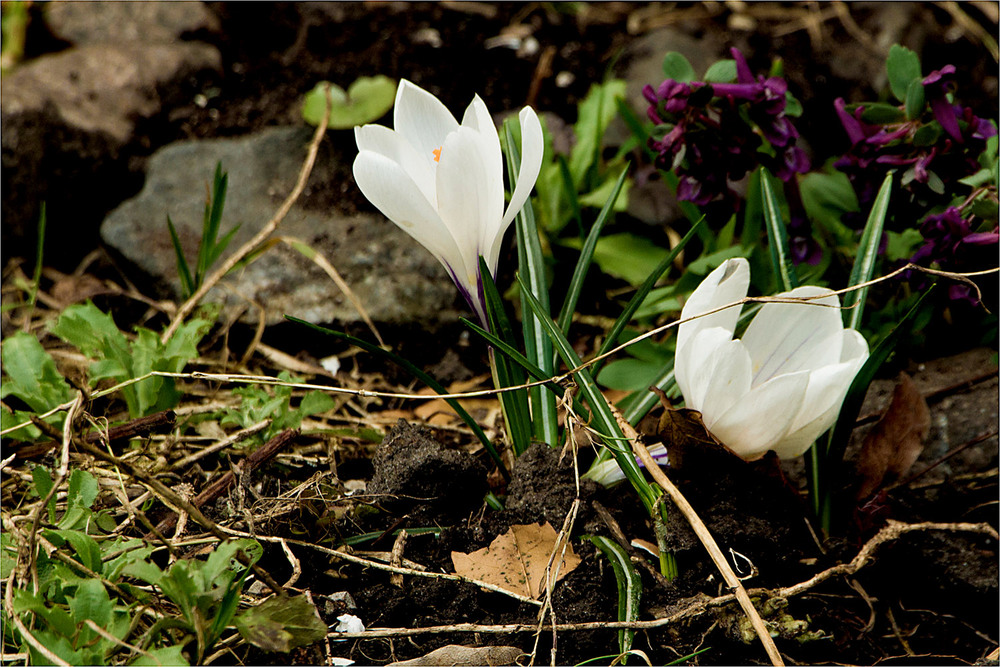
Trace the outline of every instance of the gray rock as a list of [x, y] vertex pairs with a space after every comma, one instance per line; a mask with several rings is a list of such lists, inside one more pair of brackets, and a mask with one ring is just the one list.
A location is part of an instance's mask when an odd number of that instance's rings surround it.
[[[71, 253], [72, 247], [94, 247], [85, 241], [94, 236], [102, 214], [127, 195], [130, 155], [135, 153], [136, 122], [156, 117], [165, 106], [189, 101], [193, 95], [192, 84], [221, 70], [221, 58], [215, 47], [197, 43], [159, 44], [122, 43], [85, 46], [38, 58], [20, 66], [4, 77], [0, 111], [2, 132], [3, 230], [5, 253], [10, 251], [7, 242], [32, 238], [40, 202], [48, 201], [49, 235], [62, 241], [47, 248], [46, 261], [56, 259], [48, 251]], [[86, 214], [95, 211], [91, 220]]]
[[218, 30], [218, 20], [202, 2], [167, 2], [157, 1], [135, 2], [113, 2], [103, 1], [82, 3], [61, 0], [44, 5], [46, 23], [55, 36], [78, 45], [97, 43], [115, 43], [138, 41], [145, 43], [170, 42], [180, 38], [183, 34], [203, 30]]
[[[166, 219], [169, 213], [190, 263], [194, 262], [200, 241], [206, 188], [219, 161], [230, 178], [221, 231], [241, 225], [223, 258], [254, 236], [270, 219], [295, 184], [313, 130], [307, 128], [273, 128], [244, 138], [182, 141], [163, 148], [149, 159], [146, 184], [140, 194], [113, 210], [101, 227], [103, 240], [148, 274], [180, 295], [180, 284]], [[346, 216], [327, 210], [311, 210], [295, 205], [275, 235], [296, 238], [325, 257], [336, 268], [375, 321], [394, 323], [455, 321], [456, 290], [444, 270], [428, 252], [384, 217], [365, 213]], [[223, 303], [230, 309], [249, 308], [244, 317], [256, 324], [262, 307], [268, 323], [280, 322], [286, 313], [315, 323], [360, 322], [359, 314], [322, 269], [287, 244], [279, 242], [208, 294], [208, 300]], [[330, 173], [329, 165], [318, 164], [307, 188], [326, 187], [317, 181], [317, 172]], [[320, 151], [320, 162], [335, 159], [330, 151]]]

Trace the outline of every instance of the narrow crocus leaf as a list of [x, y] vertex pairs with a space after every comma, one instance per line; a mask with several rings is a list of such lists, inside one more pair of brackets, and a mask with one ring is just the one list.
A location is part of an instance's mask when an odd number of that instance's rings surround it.
[[786, 226], [782, 216], [779, 202], [774, 190], [772, 177], [765, 169], [761, 168], [760, 177], [764, 217], [766, 224], [773, 270], [783, 291], [789, 291], [798, 286], [798, 280], [795, 268], [790, 255]]
[[[286, 315], [286, 319], [324, 334], [332, 336], [388, 360], [404, 369], [438, 393], [444, 395], [451, 393], [432, 377], [404, 358], [369, 342], [342, 332], [329, 329]], [[479, 425], [457, 400], [448, 398], [445, 400], [473, 432], [482, 443], [488, 454], [495, 462], [505, 479], [510, 480], [510, 474], [496, 448]]]
[[619, 177], [612, 193], [600, 212], [591, 229], [583, 246], [574, 271], [568, 291], [558, 317], [557, 323], [561, 331], [568, 333], [569, 328], [583, 284], [585, 278], [590, 266], [599, 236], [610, 216], [613, 206], [619, 195], [626, 179], [628, 169], [627, 164]]
[[190, 271], [179, 237], [169, 215], [168, 214], [167, 219], [168, 230], [170, 234], [173, 247], [175, 252], [178, 275], [181, 282], [182, 292], [186, 295], [191, 295], [196, 290]]
[[[892, 186], [893, 172], [889, 172], [885, 178], [875, 199], [860, 240], [849, 280], [849, 288], [871, 281], [874, 272], [889, 204]], [[859, 329], [863, 313], [868, 287], [863, 287], [847, 293], [844, 297], [844, 306], [847, 311], [847, 326], [855, 330]]]
[[[532, 430], [527, 391], [522, 388], [513, 391], [501, 392], [499, 397], [508, 434], [514, 453], [518, 456], [530, 447]], [[503, 340], [511, 345], [514, 339], [513, 330], [504, 308], [503, 302], [490, 273], [485, 264], [485, 260], [481, 256], [480, 261], [484, 302], [490, 327]], [[492, 370], [495, 374], [495, 386], [503, 388], [524, 385], [525, 375], [522, 369], [505, 356], [497, 356], [494, 350], [490, 350]]]
[[[640, 605], [642, 594], [642, 584], [641, 579], [628, 554], [618, 543], [606, 537], [591, 535], [586, 535], [582, 538], [589, 541], [601, 551], [611, 564], [616, 578], [618, 597], [618, 622], [633, 622], [639, 620]], [[622, 655], [630, 652], [635, 633], [635, 629], [620, 629], [619, 634], [619, 648]]]
[[[604, 341], [598, 352], [598, 356], [605, 354], [617, 345], [620, 335], [655, 285], [663, 275], [673, 264], [677, 257], [687, 244], [696, 234], [704, 221], [703, 218], [696, 223], [692, 227], [659, 264], [650, 273], [628, 303], [607, 333]], [[602, 360], [596, 362], [592, 370], [593, 376], [597, 375], [604, 362]]]
[[[591, 427], [603, 436], [606, 446], [611, 450], [623, 471], [636, 490], [648, 512], [653, 513], [656, 503], [657, 495], [643, 476], [621, 430], [606, 400], [599, 390], [590, 373], [584, 368], [573, 374], [584, 397], [592, 412]], [[581, 366], [581, 361], [562, 332], [550, 318], [544, 316], [537, 301], [528, 293], [527, 303], [536, 315], [550, 337], [564, 364], [571, 369]], [[522, 290], [526, 288], [522, 283]]]
[[[549, 308], [549, 297], [545, 264], [533, 209], [529, 199], [515, 218], [519, 272], [526, 277], [533, 294], [547, 312]], [[531, 407], [531, 420], [535, 437], [551, 446], [556, 446], [558, 442], [558, 419], [555, 396], [545, 388], [534, 387], [527, 390]], [[551, 376], [554, 366], [554, 359], [552, 345], [533, 315], [522, 303], [522, 325], [526, 356]], [[504, 124], [507, 149], [507, 166], [512, 190], [516, 190], [520, 158], [509, 123]]]

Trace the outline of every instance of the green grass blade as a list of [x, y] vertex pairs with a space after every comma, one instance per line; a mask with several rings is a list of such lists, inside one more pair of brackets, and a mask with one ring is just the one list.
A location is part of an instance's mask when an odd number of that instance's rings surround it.
[[655, 160], [657, 153], [649, 146], [650, 132], [649, 124], [642, 121], [624, 99], [617, 98], [616, 103], [619, 113], [624, 123], [638, 143], [644, 150], [646, 157], [651, 161]]
[[[885, 178], [875, 199], [860, 241], [857, 253], [850, 277], [849, 286], [853, 287], [871, 280], [874, 272], [891, 195], [893, 172], [889, 172]], [[847, 326], [856, 330], [860, 327], [868, 287], [849, 292], [844, 296], [844, 306], [848, 309]]]
[[578, 196], [566, 158], [562, 155], [556, 156], [562, 182], [564, 193], [570, 206], [572, 217], [575, 222], [581, 239], [585, 237], [583, 226], [582, 214]]
[[168, 213], [167, 218], [167, 223], [173, 246], [175, 251], [178, 275], [182, 284], [182, 289], [185, 297], [190, 296], [195, 290], [194, 283], [178, 235], [170, 217]]
[[[597, 355], [602, 355], [616, 346], [620, 335], [662, 275], [672, 266], [677, 257], [687, 244], [697, 233], [704, 221], [704, 217], [695, 224], [681, 240], [648, 276], [611, 327], [606, 336], [604, 342], [599, 350]], [[596, 363], [591, 372], [596, 377], [605, 360], [601, 360]]]
[[774, 275], [779, 279], [781, 290], [787, 292], [797, 287], [799, 283], [795, 268], [790, 256], [787, 231], [781, 212], [779, 203], [773, 187], [772, 177], [763, 167], [760, 171], [760, 179], [762, 194], [764, 214], [767, 229], [770, 253]]
[[[606, 400], [599, 390], [591, 375], [585, 368], [573, 374], [586, 402], [590, 407], [592, 415], [590, 425], [604, 437], [606, 446], [611, 449], [619, 465], [637, 492], [648, 512], [652, 513], [656, 504], [657, 495], [642, 475], [631, 449], [626, 443], [624, 436]], [[562, 332], [550, 318], [544, 317], [540, 306], [529, 292], [527, 302], [536, 315], [550, 337], [564, 364], [570, 368], [575, 368], [581, 365], [581, 361]]]
[[199, 286], [201, 281], [207, 274], [212, 263], [211, 256], [216, 255], [214, 251], [224, 209], [228, 182], [228, 174], [222, 171], [221, 162], [217, 162], [210, 199], [206, 204], [203, 225], [203, 231], [196, 271], [196, 281]]
[[46, 202], [42, 201], [40, 205], [39, 217], [37, 231], [36, 253], [31, 285], [27, 301], [29, 305], [34, 306], [39, 288], [43, 264], [44, 252], [44, 247], [47, 224], [47, 215]]
[[[549, 297], [544, 258], [539, 240], [539, 234], [530, 200], [527, 200], [515, 219], [518, 254], [518, 265], [520, 274], [525, 277], [532, 293], [548, 314], [549, 310]], [[535, 387], [527, 391], [531, 407], [530, 419], [535, 437], [551, 446], [558, 445], [559, 431], [555, 395], [543, 387]], [[554, 355], [551, 342], [542, 330], [531, 311], [524, 307], [522, 295], [522, 327], [526, 356], [550, 376], [554, 367]], [[507, 149], [507, 164], [511, 190], [515, 188], [520, 157], [508, 122], [504, 126]]]
[[611, 194], [598, 215], [581, 250], [571, 281], [567, 294], [557, 320], [560, 331], [568, 332], [584, 281], [592, 261], [594, 251], [600, 234], [611, 215], [612, 208], [620, 193], [627, 176], [628, 166], [626, 165], [619, 177]]
[[[512, 447], [517, 457], [531, 445], [532, 426], [528, 403], [530, 398], [526, 389], [519, 389], [514, 391], [500, 393], [499, 398]], [[500, 338], [512, 346], [514, 338], [513, 330], [507, 317], [502, 300], [484, 259], [480, 257], [480, 269], [485, 299], [485, 306], [490, 325]], [[497, 355], [491, 350], [491, 362], [497, 388], [524, 385], [525, 377], [523, 370], [504, 355]]]
[[[407, 360], [398, 355], [369, 342], [342, 332], [332, 330], [286, 315], [286, 319], [324, 334], [332, 336], [388, 360], [406, 370], [439, 394], [448, 394], [448, 390], [428, 374]], [[503, 462], [499, 453], [479, 425], [459, 403], [456, 399], [444, 399], [468, 426], [482, 443], [487, 452], [496, 464], [506, 480], [510, 480], [510, 474]]]
[[[611, 563], [616, 579], [618, 595], [618, 622], [633, 622], [639, 620], [640, 604], [642, 593], [642, 584], [640, 576], [633, 565], [627, 552], [616, 542], [603, 536], [587, 535], [582, 537], [594, 544]], [[622, 655], [630, 651], [635, 634], [635, 629], [619, 629], [619, 648]]]

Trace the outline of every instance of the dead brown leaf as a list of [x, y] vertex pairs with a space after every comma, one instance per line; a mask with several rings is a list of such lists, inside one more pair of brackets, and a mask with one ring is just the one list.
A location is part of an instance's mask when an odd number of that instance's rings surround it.
[[889, 406], [884, 415], [865, 437], [859, 457], [857, 467], [861, 482], [855, 497], [860, 500], [868, 497], [881, 487], [903, 477], [920, 455], [931, 426], [931, 416], [926, 401], [910, 377], [906, 373], [901, 373]]
[[520, 648], [511, 646], [496, 646], [474, 647], [458, 645], [447, 645], [420, 657], [404, 661], [390, 663], [389, 667], [410, 667], [448, 665], [453, 667], [462, 666], [486, 666], [516, 665], [519, 657], [524, 654]]
[[[456, 574], [497, 586], [520, 595], [539, 599], [545, 588], [546, 568], [553, 552], [562, 553], [563, 543], [557, 544], [557, 533], [547, 521], [545, 524], [515, 525], [494, 540], [489, 546], [469, 554], [452, 552], [452, 559]], [[556, 583], [576, 568], [582, 560], [573, 552], [572, 546], [567, 544], [563, 560], [559, 567], [553, 567]]]

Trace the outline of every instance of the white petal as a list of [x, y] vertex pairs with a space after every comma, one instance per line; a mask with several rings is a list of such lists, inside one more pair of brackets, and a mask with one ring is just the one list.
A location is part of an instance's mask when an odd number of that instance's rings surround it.
[[743, 458], [752, 459], [759, 457], [775, 446], [787, 432], [799, 411], [808, 382], [808, 373], [801, 372], [781, 376], [753, 389], [712, 424], [705, 423], [711, 433]]
[[428, 167], [427, 162], [401, 134], [383, 126], [370, 124], [355, 128], [356, 141], [360, 151], [370, 151], [383, 155], [401, 166], [416, 184], [432, 206], [436, 206], [435, 175], [436, 169]]
[[675, 378], [684, 397], [686, 408], [702, 411], [704, 396], [711, 378], [711, 373], [716, 364], [718, 350], [728, 343], [732, 342], [732, 333], [720, 327], [714, 327], [703, 331], [686, 345], [683, 350], [675, 355]]
[[542, 163], [544, 147], [544, 138], [541, 124], [534, 110], [530, 107], [526, 107], [518, 114], [521, 130], [520, 162], [517, 178], [517, 183], [493, 239], [493, 243], [489, 248], [487, 259], [494, 271], [499, 254], [503, 236], [509, 225], [524, 206], [538, 177]]
[[433, 169], [435, 165], [434, 150], [441, 148], [447, 136], [458, 128], [458, 122], [440, 100], [420, 87], [405, 79], [400, 82], [397, 92], [394, 109], [394, 129], [405, 138], [428, 164], [428, 168]]
[[464, 275], [466, 271], [463, 256], [449, 230], [415, 183], [399, 164], [383, 155], [370, 151], [361, 151], [355, 160], [353, 170], [356, 182], [363, 193], [383, 214], [426, 248], [443, 264], [454, 272]]
[[754, 362], [754, 384], [758, 385], [781, 374], [805, 370], [813, 370], [840, 361], [843, 325], [838, 299], [829, 289], [813, 286], [802, 286], [780, 296], [796, 297], [827, 296], [804, 303], [766, 303], [754, 318], [742, 338]]
[[492, 189], [502, 188], [502, 183], [496, 181], [496, 174], [489, 171], [484, 163], [479, 138], [476, 131], [462, 127], [447, 137], [443, 148], [437, 174], [438, 209], [445, 224], [450, 230], [464, 258], [468, 275], [462, 277], [475, 286], [478, 273], [478, 256], [483, 253], [480, 243], [481, 230], [491, 216], [499, 215], [496, 210], [490, 210], [491, 199], [487, 193]]
[[792, 458], [803, 454], [816, 439], [836, 422], [844, 399], [855, 376], [868, 357], [867, 341], [857, 332], [849, 329], [844, 331], [842, 362], [812, 372], [800, 411], [789, 432], [774, 448], [781, 459]]
[[676, 348], [675, 377], [680, 387], [690, 386], [690, 372], [694, 370], [690, 362], [691, 356], [684, 352], [688, 342], [696, 337], [699, 332], [715, 327], [720, 327], [728, 331], [731, 338], [739, 316], [740, 307], [729, 308], [714, 314], [686, 322], [682, 320], [698, 315], [739, 300], [746, 296], [750, 281], [749, 264], [745, 258], [729, 259], [710, 273], [694, 291], [688, 299], [681, 313], [682, 322], [678, 327]]
[[498, 228], [503, 212], [504, 200], [503, 177], [503, 158], [499, 136], [496, 128], [484, 102], [477, 94], [467, 109], [463, 118], [462, 125], [475, 131], [478, 136], [482, 162], [489, 175], [489, 183], [498, 183], [500, 187], [489, 187], [483, 191], [487, 198], [486, 209], [491, 212], [480, 230], [479, 247], [488, 251], [496, 237], [500, 232]]
[[[697, 402], [705, 423], [714, 423], [733, 406], [746, 398], [751, 389], [751, 362], [750, 357], [740, 340], [730, 340], [717, 348], [711, 358], [710, 363], [704, 365], [696, 377], [695, 393]], [[715, 328], [709, 331], [725, 332], [724, 328]], [[702, 332], [698, 339], [704, 338], [708, 332]], [[688, 402], [686, 407], [692, 407]]]

